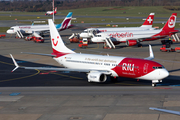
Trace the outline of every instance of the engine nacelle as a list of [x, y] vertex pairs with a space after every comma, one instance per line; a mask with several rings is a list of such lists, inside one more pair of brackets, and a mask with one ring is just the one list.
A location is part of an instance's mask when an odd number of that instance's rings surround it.
[[104, 74], [100, 72], [90, 72], [87, 77], [88, 77], [88, 82], [105, 82], [107, 80], [107, 76]]
[[133, 46], [137, 44], [137, 41], [135, 40], [127, 40], [127, 43], [126, 41], [127, 46]]

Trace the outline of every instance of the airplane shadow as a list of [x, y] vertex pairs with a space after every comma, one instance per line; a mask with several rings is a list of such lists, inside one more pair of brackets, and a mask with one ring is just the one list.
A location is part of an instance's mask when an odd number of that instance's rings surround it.
[[[149, 80], [140, 80], [129, 78], [119, 77], [117, 81], [111, 81], [110, 77], [108, 75], [108, 78], [106, 82], [101, 83], [97, 83], [91, 82], [93, 83], [88, 83], [87, 79], [87, 75], [82, 73], [76, 72], [72, 72], [52, 71], [44, 71], [30, 70], [18, 69], [12, 73], [11, 74], [11, 70], [13, 70], [15, 66], [14, 66], [11, 58], [5, 57], [1, 55], [0, 56], [0, 65], [2, 69], [0, 72], [0, 83], [1, 81], [0, 87], [5, 87], [10, 86], [8, 87], [22, 86], [20, 87], [27, 86], [151, 86], [152, 82]], [[179, 76], [178, 76], [171, 75], [164, 79], [163, 78], [163, 82], [156, 85], [160, 86], [180, 86], [180, 81]], [[16, 58], [16, 60], [20, 66], [37, 67], [54, 67], [56, 68], [60, 66], [52, 66], [43, 64], [39, 64], [27, 61], [17, 60]], [[176, 71], [180, 71], [180, 69], [175, 69], [177, 70], [171, 70], [170, 72]]]

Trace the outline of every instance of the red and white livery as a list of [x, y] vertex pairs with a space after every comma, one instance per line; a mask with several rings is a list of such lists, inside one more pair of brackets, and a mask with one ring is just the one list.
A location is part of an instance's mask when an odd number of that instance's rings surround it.
[[148, 80], [152, 80], [152, 86], [155, 86], [157, 82], [162, 82], [162, 79], [166, 78], [169, 74], [167, 70], [160, 64], [154, 61], [150, 61], [154, 58], [153, 52], [151, 46], [149, 46], [150, 53], [149, 57], [144, 59], [132, 58], [114, 56], [110, 56], [98, 55], [90, 54], [76, 53], [65, 46], [60, 36], [51, 19], [47, 20], [49, 21], [51, 40], [53, 52], [52, 54], [44, 54], [36, 53], [34, 54], [52, 56], [54, 60], [55, 60], [61, 65], [65, 67], [66, 68], [55, 68], [33, 67], [20, 67], [16, 62], [12, 55], [11, 56], [16, 67], [13, 71], [17, 69], [18, 67], [26, 69], [33, 69], [46, 70], [67, 71], [71, 71], [87, 73], [88, 82], [104, 82], [107, 80], [107, 76], [111, 76], [112, 80], [118, 77], [125, 77], [139, 79]]
[[84, 30], [80, 35], [80, 37], [85, 38], [91, 38], [97, 33], [103, 32], [122, 31], [126, 31], [141, 30], [150, 30], [155, 28], [152, 28], [152, 26], [154, 18], [154, 13], [150, 13], [149, 15], [143, 24], [144, 25], [142, 25], [139, 27], [122, 27], [112, 28], [114, 27], [110, 28], [111, 27], [103, 28], [89, 28]]
[[47, 16], [52, 15], [53, 15], [53, 12], [54, 12], [54, 16], [57, 12], [57, 6], [54, 11], [49, 11], [47, 11], [45, 15], [49, 15]]
[[[91, 40], [93, 42], [107, 43], [109, 47], [110, 46], [113, 46], [113, 42], [116, 43], [126, 43], [128, 47], [129, 46], [133, 46], [137, 44], [139, 45], [137, 46], [141, 46], [140, 42], [145, 41], [151, 40], [155, 40], [167, 37], [172, 35], [180, 31], [176, 30], [174, 30], [176, 21], [177, 13], [173, 13], [170, 17], [167, 22], [162, 29], [150, 30], [139, 30], [125, 31], [127, 30], [122, 31], [118, 31], [102, 32], [95, 35]], [[147, 19], [146, 22], [148, 21]]]

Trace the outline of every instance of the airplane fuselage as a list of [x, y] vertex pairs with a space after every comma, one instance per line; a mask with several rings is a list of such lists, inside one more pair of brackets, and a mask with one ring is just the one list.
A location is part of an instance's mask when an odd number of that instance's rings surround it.
[[126, 42], [128, 40], [135, 40], [142, 39], [142, 41], [147, 40], [145, 39], [150, 40], [155, 40], [161, 38], [167, 37], [170, 34], [167, 32], [162, 32], [162, 30], [150, 30], [144, 31], [144, 30], [142, 31], [124, 31], [112, 32], [114, 31], [108, 32], [98, 33], [98, 34], [90, 40], [93, 42], [104, 42], [105, 40], [105, 38], [110, 37], [111, 37], [112, 42], [113, 41]]
[[160, 64], [156, 62], [148, 60], [135, 58], [130, 58], [122, 57], [98, 55], [74, 53], [72, 54], [67, 54], [62, 56], [56, 57], [54, 57], [55, 60], [61, 65], [62, 65], [67, 68], [74, 69], [81, 69], [100, 70], [104, 70], [111, 71], [112, 75], [112, 76], [121, 77], [125, 77], [138, 79], [151, 80], [160, 80], [168, 76], [169, 74], [167, 70]]
[[10, 34], [15, 34], [18, 32], [16, 31], [21, 31], [21, 33], [26, 34], [24, 33], [29, 34], [31, 34], [35, 31], [48, 31], [49, 30], [49, 26], [47, 25], [26, 25], [24, 26], [14, 26], [7, 30], [7, 33]]
[[108, 32], [113, 32], [120, 31], [118, 32], [123, 31], [121, 32], [126, 31], [136, 31], [147, 30], [151, 30], [156, 29], [149, 26], [146, 27], [127, 27], [121, 28], [123, 27], [115, 28], [90, 28], [83, 31], [80, 35], [80, 37], [84, 38], [88, 38], [91, 37], [91, 33], [89, 32], [93, 32], [93, 31], [97, 33]]

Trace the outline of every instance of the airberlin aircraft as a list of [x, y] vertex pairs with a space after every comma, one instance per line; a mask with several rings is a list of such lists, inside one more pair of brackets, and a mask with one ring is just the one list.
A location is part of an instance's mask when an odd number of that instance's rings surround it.
[[154, 13], [150, 13], [149, 15], [143, 24], [144, 25], [142, 25], [139, 27], [122, 27], [112, 28], [114, 27], [110, 28], [109, 27], [103, 28], [89, 28], [84, 30], [80, 35], [80, 37], [85, 38], [90, 38], [96, 34], [97, 33], [104, 32], [121, 31], [125, 31], [140, 30], [146, 30], [155, 29], [153, 28], [152, 27], [152, 26], [154, 18]]
[[133, 46], [137, 44], [139, 45], [137, 46], [141, 46], [140, 42], [145, 41], [151, 40], [155, 40], [167, 37], [168, 36], [170, 36], [180, 31], [176, 30], [174, 30], [175, 26], [177, 13], [173, 13], [170, 17], [167, 22], [162, 29], [156, 30], [146, 30], [128, 31], [116, 31], [104, 32], [96, 34], [91, 40], [93, 42], [107, 43], [110, 47], [113, 43], [126, 43], [128, 47], [129, 46]]
[[138, 79], [151, 80], [152, 82], [152, 86], [156, 86], [156, 83], [160, 82], [169, 75], [168, 71], [160, 64], [154, 61], [150, 61], [154, 58], [154, 55], [151, 46], [149, 46], [150, 54], [150, 56], [144, 59], [132, 58], [114, 56], [110, 56], [98, 55], [90, 54], [76, 53], [65, 46], [54, 24], [50, 18], [48, 21], [49, 23], [51, 39], [53, 53], [51, 54], [31, 53], [33, 54], [51, 56], [55, 60], [61, 65], [65, 67], [66, 68], [55, 68], [33, 67], [20, 67], [15, 60], [11, 54], [10, 54], [14, 63], [16, 67], [12, 70], [12, 72], [16, 70], [17, 68], [32, 69], [47, 70], [66, 71], [70, 71], [87, 73], [88, 82], [104, 82], [107, 80], [107, 76], [111, 76], [112, 79], [116, 79], [118, 77], [125, 77]]
[[54, 11], [49, 11], [47, 11], [45, 15], [49, 15], [47, 16], [52, 15], [53, 15], [53, 12], [54, 12], [54, 16], [57, 12], [57, 6]]

